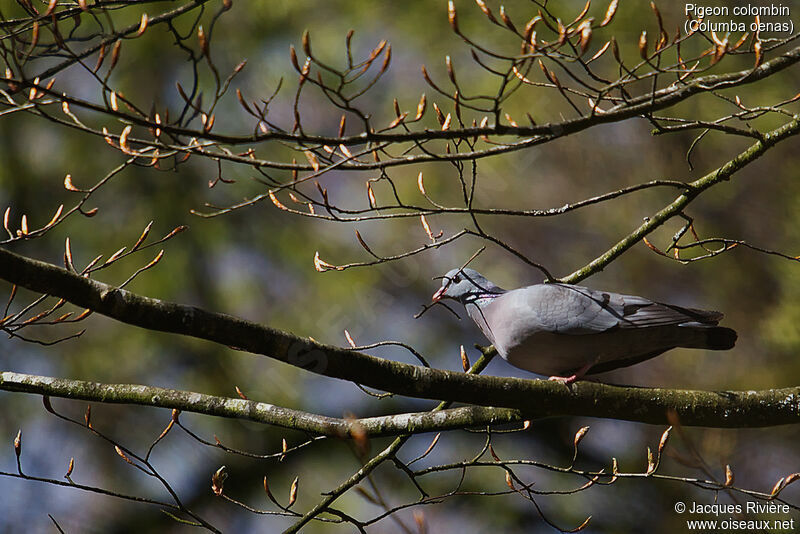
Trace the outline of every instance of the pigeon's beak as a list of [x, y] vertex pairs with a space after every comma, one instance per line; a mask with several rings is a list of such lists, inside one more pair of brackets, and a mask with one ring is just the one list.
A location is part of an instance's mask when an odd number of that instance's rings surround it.
[[445, 293], [447, 289], [447, 286], [442, 286], [433, 294], [432, 299], [434, 303], [439, 301], [443, 298]]

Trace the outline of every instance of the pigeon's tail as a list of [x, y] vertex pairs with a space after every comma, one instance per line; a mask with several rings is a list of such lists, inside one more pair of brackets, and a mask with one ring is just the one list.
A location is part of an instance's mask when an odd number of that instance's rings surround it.
[[[730, 328], [718, 326], [694, 326], [695, 322], [691, 327], [695, 334], [690, 344], [684, 345], [688, 348], [698, 348], [712, 350], [728, 350], [734, 347], [737, 337], [736, 331]], [[685, 327], [690, 325], [681, 325]]]
[[736, 331], [730, 328], [717, 326], [708, 329], [706, 333], [706, 348], [713, 350], [728, 350], [734, 347], [737, 337]]

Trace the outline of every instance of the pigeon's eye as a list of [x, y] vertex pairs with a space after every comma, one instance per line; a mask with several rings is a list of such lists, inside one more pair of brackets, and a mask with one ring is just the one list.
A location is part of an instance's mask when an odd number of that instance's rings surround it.
[[452, 282], [457, 284], [461, 282], [461, 278], [459, 275], [455, 275], [452, 280]]

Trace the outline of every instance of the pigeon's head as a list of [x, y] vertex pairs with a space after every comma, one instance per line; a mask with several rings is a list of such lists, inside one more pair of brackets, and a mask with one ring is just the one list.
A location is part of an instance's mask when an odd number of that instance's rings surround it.
[[468, 297], [474, 296], [492, 295], [503, 292], [500, 288], [488, 280], [482, 275], [473, 269], [467, 268], [450, 270], [443, 278], [442, 285], [433, 296], [433, 301], [436, 302], [444, 298], [458, 300], [463, 303]]

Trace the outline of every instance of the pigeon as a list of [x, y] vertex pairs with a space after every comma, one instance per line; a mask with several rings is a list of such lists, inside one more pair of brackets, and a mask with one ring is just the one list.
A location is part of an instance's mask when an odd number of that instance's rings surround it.
[[636, 364], [678, 347], [718, 350], [728, 350], [734, 346], [738, 334], [733, 329], [717, 326], [723, 313], [682, 307], [652, 301], [646, 298], [590, 289], [586, 287], [561, 283], [543, 283], [511, 290], [501, 289], [472, 268], [451, 269], [444, 277], [442, 285], [433, 296], [434, 303], [444, 299], [458, 300], [502, 358], [512, 365], [541, 375], [545, 375], [568, 386], [588, 374], [600, 373]]

